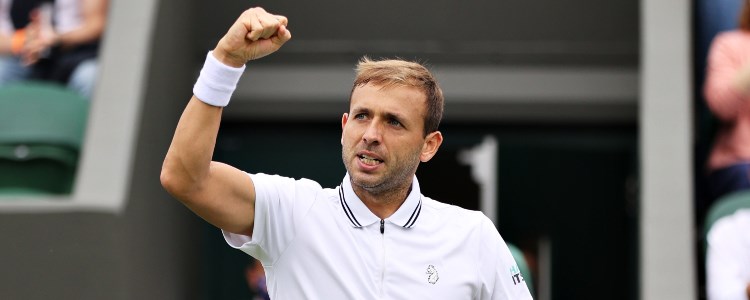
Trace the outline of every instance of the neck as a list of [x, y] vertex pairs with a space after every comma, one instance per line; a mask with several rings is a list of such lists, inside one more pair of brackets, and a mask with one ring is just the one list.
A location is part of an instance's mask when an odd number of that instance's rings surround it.
[[398, 210], [398, 209], [405, 201], [411, 190], [411, 181], [409, 181], [408, 185], [402, 186], [391, 190], [375, 193], [368, 190], [362, 187], [352, 184], [352, 187], [355, 193], [372, 213], [379, 217], [381, 219], [386, 219]]

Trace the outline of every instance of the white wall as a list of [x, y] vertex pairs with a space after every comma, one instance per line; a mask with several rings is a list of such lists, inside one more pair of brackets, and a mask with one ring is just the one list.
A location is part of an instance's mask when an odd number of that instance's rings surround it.
[[697, 294], [694, 257], [694, 236], [692, 170], [692, 139], [691, 38], [691, 0], [643, 0], [641, 4], [641, 28], [642, 32], [641, 59], [641, 86], [639, 108], [641, 191], [640, 232], [640, 260], [641, 299], [696, 299]]

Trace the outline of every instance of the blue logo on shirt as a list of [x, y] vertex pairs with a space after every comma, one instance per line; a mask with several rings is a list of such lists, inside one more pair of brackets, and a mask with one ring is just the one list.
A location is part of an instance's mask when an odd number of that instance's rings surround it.
[[514, 285], [516, 285], [524, 281], [524, 279], [520, 272], [519, 267], [518, 269], [517, 265], [513, 265], [510, 269], [510, 271], [511, 277], [514, 283]]

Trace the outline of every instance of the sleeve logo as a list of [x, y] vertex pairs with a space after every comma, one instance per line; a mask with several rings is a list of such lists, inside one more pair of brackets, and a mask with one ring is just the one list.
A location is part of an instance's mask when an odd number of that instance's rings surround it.
[[517, 265], [513, 265], [510, 269], [511, 278], [512, 278], [514, 285], [516, 285], [524, 281], [524, 279]]

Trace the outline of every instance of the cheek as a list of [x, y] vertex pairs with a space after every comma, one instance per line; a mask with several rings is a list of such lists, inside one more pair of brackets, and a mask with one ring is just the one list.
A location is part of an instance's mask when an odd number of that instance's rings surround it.
[[412, 141], [403, 141], [403, 142], [396, 144], [396, 148], [400, 156], [406, 159], [414, 159], [414, 158], [418, 159], [421, 155], [423, 148], [423, 143], [415, 143]]
[[345, 126], [342, 130], [341, 139], [341, 145], [344, 146], [345, 144], [345, 142], [348, 138], [349, 131], [348, 131], [346, 127]]
[[356, 140], [350, 131], [345, 130], [342, 134], [341, 139], [341, 145], [346, 148], [348, 147], [352, 147], [350, 146], [353, 145]]

